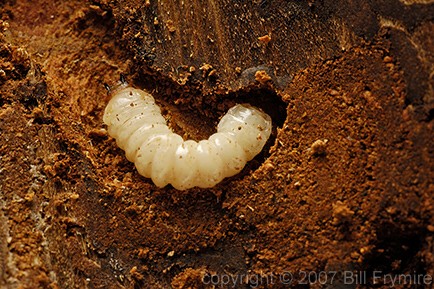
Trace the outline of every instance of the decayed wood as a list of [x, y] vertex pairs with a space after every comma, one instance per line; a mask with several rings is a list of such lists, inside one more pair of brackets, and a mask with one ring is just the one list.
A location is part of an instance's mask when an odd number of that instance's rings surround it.
[[[287, 272], [294, 274], [294, 281], [302, 277], [299, 272], [340, 271], [332, 286], [342, 286], [342, 272], [349, 271], [433, 275], [433, 137], [433, 48], [432, 38], [434, 5], [428, 1], [370, 1], [359, 3], [348, 1], [109, 1], [53, 3], [47, 0], [37, 5], [24, 0], [0, 4], [0, 159], [0, 288], [211, 288], [223, 276], [263, 276], [260, 286], [275, 288], [285, 287], [278, 276]], [[210, 190], [195, 189], [181, 193], [170, 187], [158, 189], [148, 180], [139, 176], [104, 130], [101, 118], [108, 97], [103, 84], [116, 82], [122, 72], [131, 84], [154, 92], [173, 130], [187, 137], [199, 139], [211, 134], [219, 117], [236, 102], [249, 102], [259, 106], [272, 115], [275, 125], [272, 142], [241, 174]], [[247, 279], [237, 279], [236, 288], [246, 288]]]

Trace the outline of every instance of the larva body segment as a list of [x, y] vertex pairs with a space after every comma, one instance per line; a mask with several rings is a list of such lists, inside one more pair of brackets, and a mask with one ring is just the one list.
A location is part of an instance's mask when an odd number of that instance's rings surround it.
[[248, 161], [254, 158], [262, 149], [270, 135], [272, 126], [270, 117], [266, 114], [253, 106], [239, 104], [229, 109], [228, 113], [222, 117], [217, 127], [217, 132], [208, 139], [197, 142], [192, 140], [183, 141], [182, 137], [172, 132], [167, 125], [159, 107], [155, 103], [154, 98], [148, 93], [123, 84], [112, 92], [112, 97], [105, 110], [103, 120], [108, 127], [108, 134], [115, 138], [119, 147], [125, 151], [128, 160], [134, 162], [139, 173], [145, 177], [151, 178], [157, 187], [163, 187], [170, 183], [176, 189], [182, 190], [194, 187], [207, 188], [214, 186], [225, 178], [232, 176], [240, 172]]
[[173, 133], [168, 135], [167, 146], [162, 148], [156, 152], [154, 159], [159, 160], [153, 162], [152, 167], [152, 173], [151, 177], [154, 183], [159, 187], [163, 187], [170, 183], [168, 182], [173, 179], [174, 173], [173, 165], [169, 165], [173, 162], [173, 157], [178, 147], [182, 144], [183, 140], [179, 135]]
[[225, 177], [223, 173], [224, 165], [223, 161], [217, 153], [214, 146], [207, 140], [203, 140], [198, 143], [198, 147], [196, 152], [197, 158], [198, 179], [201, 180], [197, 185], [198, 187], [205, 188], [212, 187], [221, 181]]
[[219, 132], [212, 135], [209, 140], [210, 145], [215, 147], [215, 153], [221, 160], [221, 164], [226, 169], [225, 177], [233, 176], [241, 171], [244, 166], [246, 162], [246, 154], [242, 146], [240, 146], [234, 135], [226, 133]]
[[141, 146], [147, 142], [144, 140], [150, 140], [152, 137], [160, 135], [168, 135], [171, 131], [166, 124], [156, 123], [158, 124], [144, 123], [144, 125], [131, 134], [129, 138], [125, 140], [124, 144], [118, 146], [125, 150], [127, 159], [132, 162], [135, 162], [135, 160], [138, 156], [139, 153], [143, 153], [143, 151], [139, 151]]

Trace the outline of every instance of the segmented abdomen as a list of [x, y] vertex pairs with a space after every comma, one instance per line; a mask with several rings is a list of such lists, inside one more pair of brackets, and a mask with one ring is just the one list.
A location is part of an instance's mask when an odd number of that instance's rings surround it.
[[182, 137], [170, 130], [153, 97], [147, 92], [123, 84], [112, 93], [112, 97], [105, 110], [103, 121], [108, 127], [108, 134], [116, 139], [118, 146], [125, 151], [128, 160], [135, 163], [136, 168], [141, 175], [151, 179], [159, 187], [163, 187], [170, 183], [176, 189], [182, 190], [194, 187], [208, 188], [214, 186], [226, 177], [232, 176], [240, 172], [248, 161], [258, 154], [262, 149], [271, 133], [271, 119], [267, 114], [252, 106], [239, 104], [233, 107], [223, 116], [218, 125], [217, 132], [207, 139], [198, 142], [191, 140], [184, 141]]

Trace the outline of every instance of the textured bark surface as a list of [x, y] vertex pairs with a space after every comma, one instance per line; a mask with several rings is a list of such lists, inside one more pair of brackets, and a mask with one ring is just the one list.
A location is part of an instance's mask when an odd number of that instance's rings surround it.
[[[0, 4], [0, 288], [215, 288], [390, 288], [391, 279], [371, 279], [374, 271], [384, 277], [402, 274], [434, 276], [434, 140], [433, 135], [434, 117], [434, 4], [429, 1], [392, 0], [370, 1], [170, 1], [142, 0], [48, 1], [11, 0]], [[187, 138], [202, 139], [213, 133], [219, 118], [236, 102], [249, 102], [262, 108], [273, 117], [274, 127], [271, 139], [262, 153], [249, 163], [242, 172], [211, 189], [193, 189], [180, 192], [170, 187], [156, 188], [149, 179], [141, 177], [103, 128], [102, 114], [109, 97], [103, 83], [114, 84], [123, 73], [130, 84], [153, 93], [172, 129]], [[394, 288], [433, 288], [432, 282], [422, 282], [402, 282]], [[343, 277], [350, 272], [365, 273], [368, 278], [353, 282]], [[328, 272], [328, 279], [315, 280], [321, 272]], [[309, 282], [303, 272], [314, 272]]]

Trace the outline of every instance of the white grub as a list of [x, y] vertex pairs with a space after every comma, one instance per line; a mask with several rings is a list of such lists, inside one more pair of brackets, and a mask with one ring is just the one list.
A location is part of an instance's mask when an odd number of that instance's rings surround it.
[[271, 119], [267, 114], [252, 106], [243, 104], [238, 104], [231, 108], [222, 118], [217, 127], [217, 131], [206, 140], [202, 140], [198, 142], [191, 140], [184, 141], [181, 136], [171, 131], [167, 125], [153, 97], [147, 92], [133, 88], [124, 83], [112, 92], [112, 97], [105, 110], [103, 121], [108, 127], [108, 134], [116, 139], [118, 146], [125, 151], [128, 160], [134, 162], [139, 173], [145, 177], [150, 178], [159, 187], [163, 187], [169, 184], [180, 191], [194, 187], [209, 188], [214, 186], [225, 178], [232, 176], [240, 172], [248, 161], [254, 158], [262, 149], [270, 135], [272, 126]]

